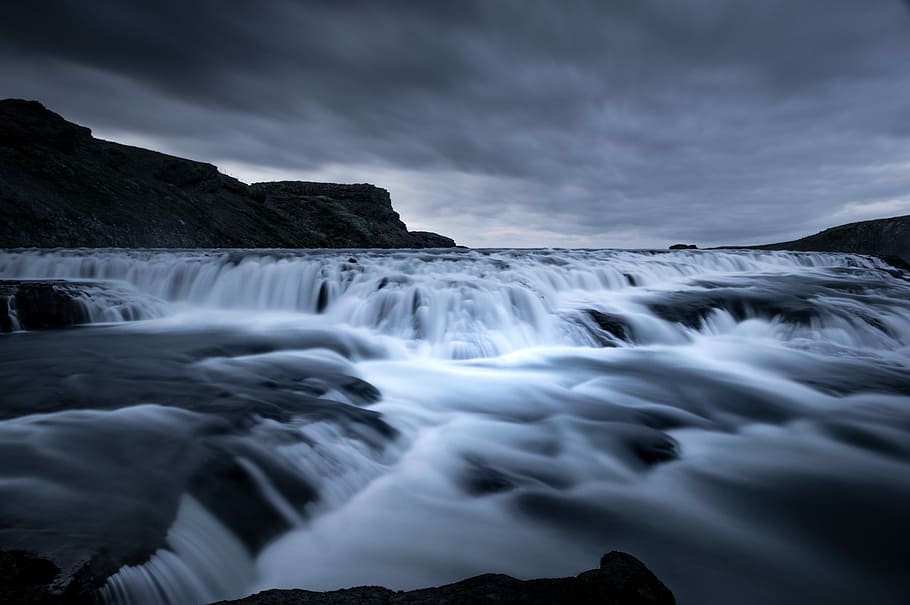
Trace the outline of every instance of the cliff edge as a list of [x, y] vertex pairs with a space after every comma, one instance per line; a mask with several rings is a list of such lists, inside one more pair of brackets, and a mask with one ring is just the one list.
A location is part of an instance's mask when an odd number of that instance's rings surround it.
[[314, 247], [403, 248], [454, 247], [452, 239], [429, 232], [410, 232], [392, 207], [389, 191], [367, 184], [345, 185], [305, 182], [258, 183], [251, 186], [219, 172], [213, 165], [94, 138], [89, 129], [70, 122], [35, 101], [0, 99], [0, 216], [0, 247], [138, 247], [191, 248], [226, 247], [307, 248]]
[[843, 252], [864, 254], [882, 257], [898, 257], [906, 263], [910, 261], [910, 215], [850, 223], [830, 228], [813, 235], [792, 241], [749, 247], [755, 249], [833, 252]]

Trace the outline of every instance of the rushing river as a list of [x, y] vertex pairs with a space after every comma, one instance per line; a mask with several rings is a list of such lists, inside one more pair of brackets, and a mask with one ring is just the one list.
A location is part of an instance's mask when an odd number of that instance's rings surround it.
[[75, 567], [96, 551], [95, 569], [116, 571], [99, 591], [106, 603], [204, 603], [274, 587], [338, 588], [365, 583], [407, 588], [441, 584], [488, 571], [527, 577], [571, 575], [594, 566], [602, 553], [622, 549], [642, 559], [685, 604], [907, 604], [910, 590], [910, 280], [879, 261], [854, 255], [771, 252], [494, 250], [486, 251], [0, 251], [0, 278], [59, 278], [86, 283], [85, 310], [93, 325], [0, 336], [0, 548], [28, 547]]

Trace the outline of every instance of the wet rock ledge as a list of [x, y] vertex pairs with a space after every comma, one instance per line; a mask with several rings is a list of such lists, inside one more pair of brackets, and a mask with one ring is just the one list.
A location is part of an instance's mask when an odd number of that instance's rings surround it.
[[222, 601], [214, 605], [429, 605], [433, 604], [468, 605], [487, 603], [502, 605], [556, 605], [563, 604], [584, 605], [588, 604], [609, 605], [675, 605], [675, 599], [670, 590], [639, 560], [626, 553], [614, 551], [603, 556], [598, 569], [586, 571], [574, 577], [550, 579], [520, 580], [502, 574], [485, 574], [444, 586], [408, 591], [394, 591], [381, 587], [360, 587], [329, 592], [314, 592], [303, 590], [268, 590], [239, 600]]
[[41, 281], [23, 280], [0, 280], [0, 332], [68, 327], [76, 324], [87, 323], [90, 319], [89, 314], [82, 301], [85, 289], [94, 285], [71, 284], [58, 280]]
[[97, 321], [124, 321], [158, 316], [159, 311], [153, 306], [143, 302], [137, 294], [115, 284], [90, 281], [73, 281], [56, 279], [14, 280], [0, 279], [0, 333], [27, 330], [61, 329]]

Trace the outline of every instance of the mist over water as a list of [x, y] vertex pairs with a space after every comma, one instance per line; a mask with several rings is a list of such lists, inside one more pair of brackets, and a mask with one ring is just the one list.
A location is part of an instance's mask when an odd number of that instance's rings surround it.
[[114, 572], [100, 593], [107, 603], [205, 603], [275, 586], [325, 590], [367, 583], [405, 589], [440, 584], [487, 571], [526, 577], [571, 575], [590, 567], [608, 550], [625, 550], [640, 558], [674, 591], [680, 603], [908, 603], [910, 511], [910, 281], [877, 260], [854, 255], [743, 251], [490, 250], [486, 251], [223, 251], [27, 250], [0, 252], [0, 279], [62, 279], [85, 284], [84, 305], [92, 324], [67, 330], [12, 333], [0, 339], [0, 517], [19, 521], [0, 536], [0, 548], [39, 548], [76, 567], [90, 550], [104, 548]]

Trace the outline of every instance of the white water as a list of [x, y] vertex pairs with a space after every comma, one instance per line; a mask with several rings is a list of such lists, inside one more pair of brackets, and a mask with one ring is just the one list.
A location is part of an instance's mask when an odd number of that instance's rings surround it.
[[[710, 252], [690, 251], [662, 254], [615, 251], [543, 251], [385, 252], [381, 251], [321, 252], [223, 252], [109, 251], [8, 252], [0, 254], [0, 278], [55, 278], [111, 282], [112, 289], [130, 288], [135, 291], [128, 313], [105, 311], [103, 299], [89, 309], [94, 322], [161, 317], [163, 300], [171, 303], [171, 313], [187, 312], [189, 323], [215, 310], [270, 312], [322, 313], [321, 323], [368, 328], [409, 342], [438, 357], [457, 358], [493, 356], [535, 346], [595, 344], [587, 329], [565, 319], [579, 309], [598, 308], [627, 315], [641, 342], [684, 342], [686, 336], [674, 328], [654, 323], [648, 311], [635, 303], [642, 293], [691, 289], [690, 280], [720, 278], [724, 276], [812, 274], [814, 268], [845, 267], [873, 269], [881, 265], [870, 258], [846, 255], [769, 252]], [[705, 329], [721, 331], [730, 326], [722, 308]], [[849, 317], [850, 309], [831, 309]], [[135, 298], [146, 294], [145, 304]], [[841, 328], [832, 322], [824, 328]]]
[[147, 563], [137, 566], [126, 566], [109, 579], [101, 591], [102, 601], [110, 603], [140, 603], [144, 605], [169, 605], [177, 603], [208, 603], [243, 592], [254, 578], [253, 561], [241, 543], [215, 518], [190, 496], [183, 496], [176, 520], [167, 535], [167, 548], [158, 550]]
[[[54, 278], [101, 281], [128, 291], [142, 321], [117, 327], [137, 339], [202, 329], [275, 342], [276, 351], [216, 355], [193, 363], [194, 372], [217, 384], [299, 375], [355, 376], [378, 388], [382, 397], [367, 406], [398, 432], [394, 438], [328, 420], [262, 421], [244, 438], [261, 445], [288, 428], [300, 442], [276, 441], [264, 449], [320, 494], [315, 502], [295, 503], [250, 459], [237, 455], [254, 484], [289, 528], [246, 563], [231, 544], [231, 531], [192, 499], [184, 500], [165, 549], [139, 568], [124, 568], [104, 589], [108, 602], [203, 602], [272, 587], [331, 589], [363, 583], [413, 589], [492, 570], [522, 577], [569, 575], [594, 566], [601, 553], [617, 548], [640, 556], [675, 592], [680, 603], [903, 602], [904, 549], [910, 489], [910, 283], [889, 274], [878, 260], [851, 255], [768, 252], [485, 251], [417, 252], [72, 251], [0, 253], [0, 278]], [[344, 347], [288, 345], [282, 339], [315, 334], [342, 341]], [[322, 398], [362, 406], [348, 392], [327, 382]]]

